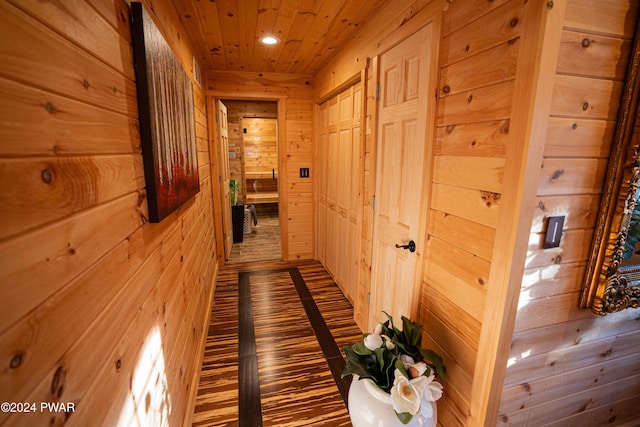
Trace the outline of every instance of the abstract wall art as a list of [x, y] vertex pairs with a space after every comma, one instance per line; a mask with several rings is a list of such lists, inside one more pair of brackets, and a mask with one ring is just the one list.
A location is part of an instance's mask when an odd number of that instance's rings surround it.
[[199, 185], [193, 92], [192, 82], [184, 70], [151, 17], [141, 3], [131, 2], [132, 33], [139, 116], [140, 133], [150, 222], [159, 222], [199, 192]]

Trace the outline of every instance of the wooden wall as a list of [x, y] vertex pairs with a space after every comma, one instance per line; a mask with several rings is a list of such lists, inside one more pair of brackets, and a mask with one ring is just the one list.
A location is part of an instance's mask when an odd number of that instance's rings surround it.
[[[442, 425], [475, 425], [471, 419], [480, 415], [472, 412], [480, 343], [489, 288], [502, 285], [490, 282], [494, 246], [502, 194], [505, 190], [504, 174], [518, 53], [521, 46], [523, 4], [512, 1], [497, 7], [478, 3], [475, 9], [461, 3], [453, 3], [444, 18], [440, 60], [441, 72], [439, 78], [437, 124], [433, 155], [432, 191], [428, 222], [428, 245], [425, 261], [421, 299], [422, 320], [427, 326], [427, 341], [444, 354], [448, 373], [447, 392], [440, 405]], [[474, 397], [482, 399], [478, 392]]]
[[353, 303], [356, 298], [360, 253], [360, 234], [362, 207], [361, 193], [363, 168], [362, 163], [361, 115], [363, 102], [362, 84], [358, 82], [318, 106], [315, 140], [315, 162], [317, 173], [316, 231], [317, 251], [316, 256], [330, 273], [347, 298]]
[[[313, 184], [315, 172], [312, 168], [313, 139], [313, 107], [310, 77], [281, 74], [238, 72], [229, 72], [209, 70], [206, 87], [207, 95], [223, 98], [228, 98], [278, 101], [278, 122], [280, 138], [280, 159], [279, 178], [280, 182], [279, 209], [283, 239], [283, 260], [305, 259], [312, 259], [314, 255]], [[298, 172], [301, 167], [311, 168], [309, 178], [301, 178]]]
[[[564, 18], [546, 32], [552, 43], [558, 47], [557, 64], [550, 78], [553, 87], [536, 200], [531, 206], [533, 212], [528, 259], [522, 282], [517, 317], [497, 425], [616, 425], [633, 420], [640, 422], [640, 312], [632, 310], [600, 317], [578, 306], [605, 173], [638, 12], [638, 2], [589, 2], [573, 0], [567, 2]], [[560, 248], [541, 249], [548, 216], [566, 216]]]
[[[425, 326], [424, 343], [444, 356], [447, 367], [445, 395], [438, 405], [439, 423], [448, 426], [495, 425], [506, 367], [510, 363], [502, 409], [509, 412], [496, 422], [533, 426], [581, 408], [561, 406], [573, 399], [559, 399], [562, 387], [578, 378], [560, 376], [560, 357], [549, 360], [555, 345], [570, 346], [587, 339], [593, 341], [563, 360], [576, 377], [593, 366], [600, 370], [602, 359], [620, 358], [633, 378], [623, 383], [620, 369], [611, 381], [625, 390], [613, 392], [614, 386], [583, 394], [582, 409], [611, 406], [627, 412], [637, 400], [637, 352], [638, 314], [627, 313], [617, 317], [625, 321], [596, 319], [590, 312], [576, 308], [593, 218], [607, 154], [611, 125], [619, 101], [620, 67], [624, 70], [623, 35], [615, 35], [598, 25], [622, 25], [611, 13], [634, 14], [626, 2], [606, 2], [592, 11], [596, 2], [576, 0], [554, 6], [542, 1], [503, 0], [490, 2], [479, 0], [469, 2], [389, 1], [314, 79], [315, 99], [324, 99], [364, 70], [365, 122], [362, 247], [358, 296], [366, 296], [370, 279], [371, 197], [375, 179], [375, 110], [376, 56], [420, 28], [441, 10], [440, 71], [437, 99], [437, 127], [434, 131], [430, 204], [427, 221], [428, 250], [424, 259], [420, 320]], [[539, 212], [537, 195], [545, 197], [546, 214], [559, 211], [553, 203], [571, 202], [562, 257], [538, 250], [543, 213]], [[554, 148], [544, 146], [550, 109], [553, 116], [566, 116], [567, 103], [580, 100], [579, 128], [587, 132], [569, 143], [566, 137], [558, 136]], [[516, 307], [521, 286], [527, 287], [536, 271], [543, 277], [558, 267], [565, 271], [536, 290], [535, 302], [519, 312]], [[567, 32], [553, 44], [545, 34], [563, 19], [565, 6], [568, 16], [590, 16], [588, 25], [567, 19]], [[570, 40], [585, 31], [595, 42], [584, 63], [577, 59]], [[550, 377], [530, 412], [522, 404], [532, 393], [527, 378]], [[538, 367], [522, 361], [520, 375], [512, 374], [519, 367], [508, 359], [528, 354], [535, 342], [539, 345]], [[365, 297], [355, 299], [356, 318], [367, 310]], [[554, 86], [545, 78], [557, 63], [560, 70]], [[547, 132], [569, 133], [556, 127], [562, 122], [551, 118]], [[621, 351], [612, 346], [620, 333], [631, 338], [620, 343]], [[597, 129], [589, 131], [585, 119], [593, 119]], [[583, 99], [589, 100], [588, 112], [582, 111]], [[546, 183], [559, 174], [558, 185]], [[570, 333], [578, 317], [578, 333]], [[589, 87], [589, 93], [579, 92], [576, 87]], [[613, 76], [596, 74], [603, 68]], [[604, 65], [592, 68], [591, 63], [600, 61]], [[601, 378], [594, 371], [589, 381]], [[601, 140], [588, 142], [584, 135]], [[514, 350], [508, 350], [513, 336]], [[619, 56], [609, 56], [617, 48]], [[603, 327], [605, 338], [598, 338]], [[512, 413], [520, 415], [510, 422]]]
[[277, 103], [268, 101], [258, 101], [244, 100], [224, 99], [223, 103], [227, 106], [228, 112], [229, 142], [229, 152], [234, 154], [235, 158], [229, 158], [230, 176], [231, 179], [243, 180], [243, 160], [241, 120], [243, 117], [262, 118], [277, 118]]
[[277, 119], [265, 118], [244, 118], [242, 121], [244, 161], [244, 196], [246, 204], [273, 203], [278, 203], [279, 152], [278, 145], [278, 130]]
[[[129, 5], [123, 1], [103, 0], [67, 3], [2, 0], [0, 4], [0, 78], [2, 135], [0, 145], [0, 349], [3, 368], [0, 372], [0, 400], [18, 402], [74, 402], [75, 412], [18, 414], [0, 413], [0, 425], [116, 425], [188, 425], [197, 384], [210, 300], [217, 273], [204, 90], [194, 85], [200, 188], [196, 197], [159, 224], [148, 224], [129, 22]], [[154, 1], [152, 15], [188, 74], [192, 75], [192, 49], [169, 1]]]

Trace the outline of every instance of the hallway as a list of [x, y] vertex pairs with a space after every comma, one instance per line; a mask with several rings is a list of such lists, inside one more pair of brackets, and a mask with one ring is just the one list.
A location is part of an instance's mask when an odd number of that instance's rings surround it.
[[361, 338], [361, 332], [353, 320], [353, 308], [321, 265], [314, 261], [297, 262], [267, 261], [268, 262], [227, 264], [220, 272], [216, 286], [193, 422], [193, 426], [268, 426], [351, 425], [345, 403], [351, 377], [339, 379], [345, 364], [341, 348]]

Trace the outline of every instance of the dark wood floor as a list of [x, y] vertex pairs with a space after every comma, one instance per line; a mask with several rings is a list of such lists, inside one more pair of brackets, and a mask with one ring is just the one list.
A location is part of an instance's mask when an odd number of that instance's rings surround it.
[[354, 322], [352, 307], [320, 264], [312, 261], [292, 263], [275, 261], [253, 263], [229, 264], [220, 271], [216, 286], [200, 382], [193, 421], [193, 426], [350, 426], [346, 403], [346, 396], [350, 378], [340, 379], [340, 374], [344, 366], [342, 347], [361, 338], [361, 332]]

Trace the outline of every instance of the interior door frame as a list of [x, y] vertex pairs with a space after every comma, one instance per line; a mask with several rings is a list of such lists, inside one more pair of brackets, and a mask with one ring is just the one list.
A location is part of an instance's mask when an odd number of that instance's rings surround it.
[[[437, 102], [436, 97], [431, 95], [437, 93], [439, 69], [439, 58], [440, 46], [439, 39], [441, 29], [437, 19], [432, 19], [424, 25], [396, 41], [386, 49], [378, 53], [373, 59], [373, 82], [377, 85], [374, 111], [375, 121], [372, 126], [375, 131], [374, 148], [374, 171], [372, 179], [374, 200], [378, 189], [378, 181], [380, 177], [380, 171], [378, 171], [378, 159], [380, 139], [381, 136], [378, 131], [379, 110], [382, 100], [380, 94], [383, 90], [382, 85], [380, 61], [382, 56], [427, 26], [431, 25], [431, 48], [429, 52], [429, 72], [426, 93], [426, 104], [425, 144], [423, 160], [424, 164], [422, 176], [423, 183], [419, 209], [423, 213], [419, 219], [418, 234], [415, 240], [417, 256], [412, 288], [413, 300], [410, 316], [412, 320], [422, 323], [421, 308], [422, 279], [426, 257], [428, 221], [433, 172], [433, 155], [436, 133]], [[377, 222], [375, 209], [373, 209], [371, 227], [371, 242], [370, 253], [373, 260]], [[368, 328], [371, 329], [375, 325], [374, 316], [369, 305], [368, 316]], [[369, 295], [373, 289], [374, 275], [372, 270], [369, 279]]]
[[[215, 111], [215, 119], [216, 125], [214, 131], [214, 141], [216, 141], [216, 155], [218, 155], [218, 183], [228, 185], [230, 176], [228, 156], [224, 157], [223, 153], [228, 153], [228, 117], [226, 105], [218, 98], [213, 98], [213, 111]], [[225, 261], [229, 259], [233, 244], [233, 235], [232, 212], [230, 204], [230, 198], [227, 198], [228, 192], [230, 193], [230, 188], [222, 188], [220, 190], [220, 197], [221, 215], [223, 243], [223, 253]], [[224, 129], [226, 135], [223, 139], [222, 129]], [[220, 121], [225, 120], [224, 126]], [[222, 112], [222, 107], [224, 107], [224, 115]]]
[[[286, 186], [287, 174], [280, 172], [286, 170], [286, 152], [283, 148], [286, 134], [285, 109], [285, 96], [276, 96], [258, 93], [242, 93], [226, 91], [208, 90], [206, 93], [208, 113], [208, 122], [210, 131], [209, 142], [210, 163], [211, 169], [213, 201], [220, 200], [222, 191], [219, 180], [219, 163], [218, 152], [212, 144], [215, 144], [215, 134], [210, 132], [216, 128], [215, 117], [216, 112], [215, 105], [215, 99], [225, 99], [255, 101], [271, 101], [277, 103], [277, 128], [278, 160], [279, 173], [278, 180], [278, 212], [281, 234], [281, 253], [283, 259], [287, 259], [288, 249], [288, 241], [285, 237], [288, 233], [288, 224], [286, 220], [288, 214], [286, 201], [288, 196], [282, 191]], [[213, 209], [217, 251], [219, 265], [223, 266], [225, 261], [224, 252], [224, 242], [221, 206], [214, 203]]]

